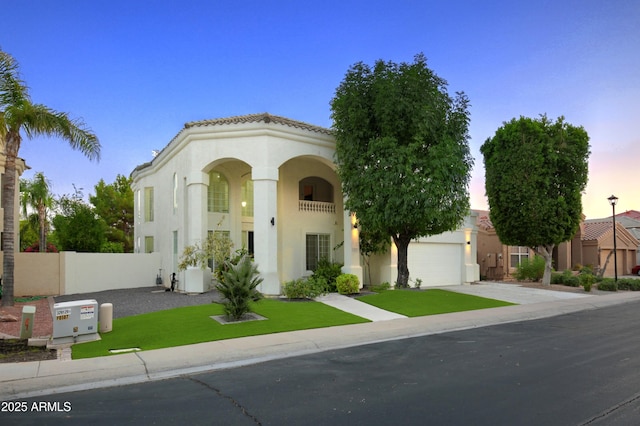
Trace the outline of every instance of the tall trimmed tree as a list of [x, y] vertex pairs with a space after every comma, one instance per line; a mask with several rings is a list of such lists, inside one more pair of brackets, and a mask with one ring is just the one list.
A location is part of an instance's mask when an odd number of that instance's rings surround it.
[[95, 187], [96, 194], [88, 198], [95, 208], [96, 214], [104, 220], [108, 227], [106, 233], [106, 237], [109, 243], [116, 245], [121, 246], [123, 252], [129, 253], [133, 252], [134, 202], [134, 196], [131, 187], [132, 179], [119, 174], [113, 184], [106, 184], [102, 178]]
[[554, 247], [573, 238], [579, 227], [582, 213], [581, 197], [588, 180], [589, 137], [584, 128], [567, 124], [561, 116], [553, 123], [543, 114], [539, 119], [521, 117], [505, 123], [480, 147], [484, 158], [486, 182], [486, 194], [488, 198], [491, 220], [502, 243], [507, 245], [529, 247], [545, 259], [546, 263], [542, 285], [550, 285], [553, 251]]
[[352, 66], [339, 86], [331, 103], [333, 124], [336, 140], [336, 165], [346, 199], [345, 208], [356, 213], [358, 222], [364, 231], [373, 234], [380, 232], [392, 238], [398, 250], [398, 286], [407, 288], [409, 279], [408, 259], [408, 247], [411, 240], [419, 237], [433, 235], [456, 229], [462, 222], [469, 209], [468, 187], [473, 160], [468, 145], [469, 99], [459, 91], [454, 98], [447, 93], [447, 82], [429, 69], [424, 54], [418, 54], [412, 63], [396, 63], [379, 60], [371, 67], [361, 62]]
[[2, 189], [2, 199], [4, 212], [3, 235], [3, 289], [2, 306], [10, 306], [14, 305], [15, 217], [16, 169], [16, 162], [22, 139], [21, 131], [29, 138], [42, 135], [57, 137], [67, 141], [73, 149], [79, 150], [90, 159], [99, 159], [100, 151], [100, 144], [97, 137], [79, 120], [73, 120], [65, 113], [55, 111], [43, 105], [32, 103], [26, 85], [20, 78], [17, 63], [11, 55], [0, 50], [0, 144], [4, 151], [5, 159], [5, 168]]
[[32, 180], [24, 179], [20, 181], [21, 202], [23, 215], [24, 218], [28, 218], [28, 207], [35, 209], [38, 219], [39, 237], [39, 252], [43, 253], [47, 251], [47, 236], [49, 224], [49, 212], [53, 206], [54, 200], [51, 190], [51, 182], [46, 178], [42, 172], [36, 172]]

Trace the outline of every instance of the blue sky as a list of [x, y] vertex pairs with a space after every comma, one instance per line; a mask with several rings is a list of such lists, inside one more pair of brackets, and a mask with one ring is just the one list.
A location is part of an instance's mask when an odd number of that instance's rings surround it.
[[587, 218], [609, 216], [612, 210], [605, 199], [614, 192], [620, 199], [617, 211], [640, 209], [637, 169], [640, 158], [640, 136], [636, 130], [640, 112], [640, 4], [637, 0], [478, 1], [431, 1], [427, 0], [361, 1], [237, 1], [3, 0], [4, 19], [0, 28], [0, 47], [18, 60], [33, 101], [84, 119], [102, 142], [102, 160], [92, 163], [57, 139], [24, 140], [20, 154], [32, 168], [25, 176], [41, 171], [52, 181], [54, 194], [72, 193], [72, 183], [90, 194], [100, 178], [112, 183], [117, 174], [129, 175], [135, 166], [150, 160], [152, 150], [163, 148], [188, 121], [266, 112], [327, 127], [331, 126], [329, 102], [350, 65], [360, 61], [371, 64], [377, 59], [412, 62], [415, 53], [424, 52], [431, 68], [449, 82], [449, 92], [464, 91], [471, 100], [470, 142], [475, 163], [470, 190], [472, 208], [485, 208], [483, 161], [478, 147], [504, 122], [521, 115], [535, 117], [545, 112], [551, 119], [563, 114], [570, 123], [584, 126], [591, 138], [590, 180], [583, 201]]

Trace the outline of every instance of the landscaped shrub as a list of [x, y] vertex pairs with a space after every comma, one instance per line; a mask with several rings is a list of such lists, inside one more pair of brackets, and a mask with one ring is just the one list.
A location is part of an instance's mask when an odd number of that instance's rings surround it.
[[618, 289], [621, 290], [636, 291], [640, 291], [640, 280], [632, 278], [622, 278], [618, 279]]
[[640, 280], [632, 278], [619, 278], [616, 284], [613, 278], [603, 278], [598, 284], [598, 290], [609, 291], [625, 290], [628, 291], [640, 291]]
[[617, 285], [613, 278], [604, 278], [603, 280], [598, 283], [598, 290], [607, 291], [617, 291]]
[[316, 269], [313, 274], [313, 279], [322, 278], [326, 280], [327, 286], [327, 291], [332, 292], [337, 291], [336, 284], [336, 279], [341, 273], [342, 264], [338, 263], [332, 262], [325, 258], [319, 259], [319, 261]]
[[235, 264], [227, 260], [227, 268], [222, 272], [224, 279], [216, 285], [216, 289], [224, 296], [223, 304], [226, 315], [233, 320], [240, 320], [247, 313], [251, 312], [250, 302], [259, 300], [263, 296], [256, 288], [263, 280], [259, 275], [257, 267], [253, 262], [250, 256], [245, 255]]
[[354, 294], [359, 292], [360, 285], [359, 280], [357, 276], [353, 274], [342, 274], [337, 277], [336, 282], [337, 291], [341, 294]]
[[562, 273], [556, 272], [555, 271], [551, 273], [550, 284], [563, 284], [564, 282], [563, 275]]
[[535, 256], [533, 260], [523, 259], [518, 266], [515, 273], [515, 278], [519, 281], [529, 280], [537, 282], [541, 280], [543, 276], [545, 267], [545, 259], [539, 256]]
[[576, 287], [580, 287], [581, 284], [579, 279], [578, 276], [570, 275], [572, 276], [566, 277], [564, 279], [564, 284], [565, 286]]
[[579, 275], [579, 279], [580, 283], [583, 287], [586, 292], [590, 292], [593, 284], [595, 283], [596, 279], [594, 275], [590, 273], [582, 273]]
[[564, 282], [568, 280], [573, 276], [573, 272], [570, 270], [564, 270], [562, 273], [558, 272], [552, 271], [550, 284], [557, 284], [561, 285], [566, 283]]
[[327, 289], [326, 280], [322, 278], [306, 277], [308, 278], [301, 278], [285, 283], [283, 287], [283, 292], [286, 297], [290, 299], [312, 299], [326, 293]]
[[392, 287], [391, 286], [389, 282], [385, 282], [380, 284], [374, 285], [373, 284], [370, 288], [371, 291], [378, 293], [388, 290]]
[[592, 275], [594, 274], [593, 267], [590, 265], [584, 265], [580, 270], [580, 274], [588, 274]]
[[215, 266], [214, 272], [214, 276], [218, 282], [223, 282], [225, 278], [224, 273], [230, 271], [230, 265], [237, 265], [245, 256], [249, 256], [247, 248], [242, 248], [237, 250], [231, 255], [224, 256], [220, 255], [217, 257], [223, 258], [223, 261], [218, 261]]
[[[38, 241], [24, 250], [24, 252], [39, 252], [39, 241]], [[47, 247], [46, 248], [47, 252], [52, 253], [57, 253], [58, 251], [57, 247], [53, 244], [49, 242], [46, 243]]]

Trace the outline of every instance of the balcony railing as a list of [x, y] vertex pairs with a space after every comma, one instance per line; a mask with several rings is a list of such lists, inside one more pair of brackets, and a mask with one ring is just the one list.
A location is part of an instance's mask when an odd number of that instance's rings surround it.
[[333, 203], [315, 201], [299, 200], [299, 211], [335, 214], [335, 204]]

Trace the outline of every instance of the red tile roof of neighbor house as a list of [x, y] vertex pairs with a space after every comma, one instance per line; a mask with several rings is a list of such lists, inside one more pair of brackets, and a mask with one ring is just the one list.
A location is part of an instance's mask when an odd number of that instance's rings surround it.
[[[581, 239], [584, 240], [599, 240], [603, 237], [613, 232], [612, 221], [607, 219], [600, 221], [592, 221], [584, 223], [584, 232]], [[618, 221], [616, 221], [617, 238], [618, 244], [626, 245], [629, 247], [637, 247], [640, 242], [633, 233], [628, 230]]]
[[612, 221], [599, 221], [597, 222], [584, 222], [584, 232], [581, 239], [584, 240], [596, 240], [609, 232], [612, 232]]
[[636, 220], [640, 220], [640, 211], [634, 210], [629, 210], [622, 213], [616, 214], [616, 217], [628, 217]]
[[476, 221], [477, 226], [481, 229], [486, 230], [492, 229], [493, 225], [490, 219], [489, 215], [489, 211], [483, 210], [472, 210], [478, 214]]

